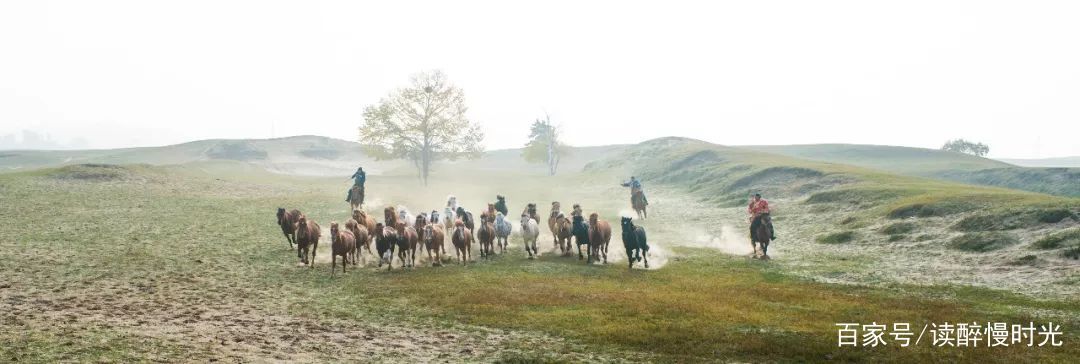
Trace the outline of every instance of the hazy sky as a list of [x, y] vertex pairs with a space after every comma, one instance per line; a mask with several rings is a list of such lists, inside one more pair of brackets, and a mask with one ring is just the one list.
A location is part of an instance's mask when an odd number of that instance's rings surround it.
[[378, 3], [294, 1], [63, 1], [12, 0], [0, 2], [0, 135], [31, 129], [64, 141], [83, 136], [92, 148], [157, 145], [207, 138], [239, 138], [315, 134], [355, 140], [362, 108], [400, 86], [416, 71], [440, 68], [466, 92], [471, 118], [485, 125], [488, 149], [523, 145], [530, 121], [546, 112], [565, 126], [567, 142], [577, 145], [629, 143], [666, 135], [688, 136], [723, 144], [854, 143], [938, 147], [947, 139], [961, 137], [989, 143], [995, 157], [1048, 157], [1080, 154], [1080, 2], [1011, 1], [773, 1], [537, 2], [387, 1]]

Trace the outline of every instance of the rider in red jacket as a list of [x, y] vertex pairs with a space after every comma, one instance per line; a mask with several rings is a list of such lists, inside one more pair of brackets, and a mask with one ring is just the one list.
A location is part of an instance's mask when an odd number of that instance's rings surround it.
[[768, 227], [772, 241], [776, 239], [772, 223], [771, 222], [770, 211], [768, 202], [762, 198], [760, 193], [758, 193], [753, 195], [749, 203], [748, 210], [750, 217], [751, 225], [750, 229], [751, 233], [764, 221]]

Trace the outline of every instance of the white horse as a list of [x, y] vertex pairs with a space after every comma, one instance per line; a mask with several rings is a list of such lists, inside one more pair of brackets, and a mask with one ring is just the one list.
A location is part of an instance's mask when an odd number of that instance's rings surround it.
[[506, 220], [504, 216], [501, 212], [496, 212], [495, 225], [495, 230], [497, 243], [501, 250], [501, 253], [504, 253], [508, 245], [508, 238], [512, 231], [512, 223]]
[[415, 218], [407, 209], [404, 205], [399, 205], [397, 208], [399, 212], [399, 217], [401, 221], [405, 223], [407, 227], [415, 227]]
[[447, 201], [447, 205], [444, 210], [444, 213], [442, 217], [443, 223], [446, 227], [446, 231], [450, 231], [454, 228], [454, 224], [457, 208], [459, 207], [456, 196], [449, 195]]
[[540, 232], [539, 229], [538, 222], [527, 215], [522, 215], [521, 219], [522, 231], [522, 235], [525, 247], [530, 259], [534, 259], [534, 255], [538, 257], [537, 243], [536, 243]]

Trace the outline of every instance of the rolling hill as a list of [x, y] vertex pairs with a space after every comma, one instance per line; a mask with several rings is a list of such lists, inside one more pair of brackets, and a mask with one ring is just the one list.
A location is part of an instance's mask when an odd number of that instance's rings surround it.
[[753, 150], [824, 162], [850, 165], [879, 170], [889, 173], [932, 178], [970, 184], [1002, 187], [1065, 196], [1080, 196], [1080, 169], [1070, 168], [1044, 168], [1020, 167], [1000, 161], [958, 153], [932, 149], [871, 145], [831, 144], [812, 145], [758, 146], [741, 147]]

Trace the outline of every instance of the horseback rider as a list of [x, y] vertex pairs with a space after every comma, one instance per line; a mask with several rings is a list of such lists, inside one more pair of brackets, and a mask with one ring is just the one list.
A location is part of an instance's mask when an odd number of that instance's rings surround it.
[[635, 176], [631, 176], [629, 182], [623, 182], [620, 186], [627, 187], [631, 188], [632, 195], [634, 191], [641, 191], [642, 195], [643, 202], [648, 206], [648, 201], [641, 184], [640, 180], [637, 180]]
[[[357, 171], [349, 178], [354, 179], [354, 183], [353, 187], [360, 187], [360, 193], [363, 194], [365, 189], [364, 185], [366, 181], [366, 174], [363, 170], [362, 167], [358, 167]], [[351, 201], [352, 197], [352, 188], [350, 187], [345, 201]]]
[[755, 230], [761, 223], [765, 223], [767, 226], [772, 240], [776, 240], [775, 234], [771, 220], [768, 202], [762, 198], [760, 193], [755, 193], [749, 202], [748, 211], [750, 215], [751, 224], [750, 229], [752, 238]]

